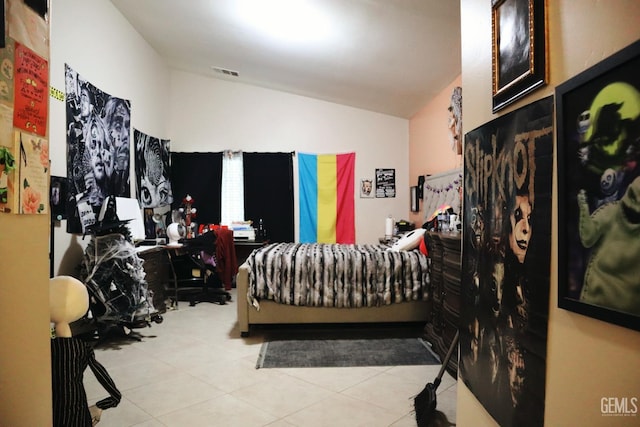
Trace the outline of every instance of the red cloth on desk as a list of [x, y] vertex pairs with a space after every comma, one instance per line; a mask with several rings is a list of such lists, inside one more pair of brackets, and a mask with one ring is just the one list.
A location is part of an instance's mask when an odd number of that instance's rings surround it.
[[233, 279], [238, 271], [238, 267], [233, 236], [233, 231], [225, 228], [219, 228], [214, 230], [217, 236], [216, 245], [216, 255], [217, 265], [216, 270], [226, 290], [231, 290], [232, 288]]

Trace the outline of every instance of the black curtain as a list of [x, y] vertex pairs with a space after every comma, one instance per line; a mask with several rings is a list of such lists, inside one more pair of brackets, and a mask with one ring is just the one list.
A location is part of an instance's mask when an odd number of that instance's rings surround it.
[[263, 218], [263, 223], [266, 230], [266, 238], [271, 242], [294, 242], [293, 159], [293, 153], [248, 153], [243, 153], [245, 219], [253, 221], [254, 227], [258, 227], [258, 220]]
[[172, 209], [178, 209], [182, 203], [183, 198], [188, 194], [195, 200], [193, 206], [197, 209], [195, 221], [199, 224], [209, 223], [214, 224], [219, 224], [221, 219], [221, 193], [222, 171], [222, 152], [210, 153], [193, 153], [171, 152], [171, 181], [174, 200], [172, 204]]

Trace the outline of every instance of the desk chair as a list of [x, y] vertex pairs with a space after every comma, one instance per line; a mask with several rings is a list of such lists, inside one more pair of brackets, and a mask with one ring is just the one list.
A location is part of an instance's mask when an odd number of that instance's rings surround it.
[[216, 236], [214, 232], [207, 232], [195, 238], [180, 240], [182, 247], [172, 248], [168, 251], [175, 282], [178, 300], [188, 300], [191, 307], [200, 302], [208, 302], [217, 303], [222, 305], [231, 300], [231, 294], [225, 290], [215, 268]]

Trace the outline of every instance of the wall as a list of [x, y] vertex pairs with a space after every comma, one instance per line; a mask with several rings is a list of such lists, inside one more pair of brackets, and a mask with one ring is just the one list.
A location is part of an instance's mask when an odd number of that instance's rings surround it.
[[[0, 310], [4, 315], [0, 327], [0, 345], [4, 350], [0, 352], [0, 426], [46, 426], [51, 424], [51, 386], [49, 299], [49, 243], [50, 223], [48, 215], [2, 215], [0, 219]], [[132, 126], [154, 135], [165, 136], [165, 111], [168, 74], [161, 60], [113, 7], [109, 1], [56, 0], [50, 12], [50, 56], [49, 60], [50, 86], [64, 91], [64, 66], [66, 62], [104, 91], [130, 99], [132, 103]], [[51, 175], [66, 176], [65, 108], [62, 102], [50, 98], [49, 115], [49, 133], [51, 168]], [[55, 228], [55, 274], [72, 274], [82, 251], [80, 238], [66, 234], [64, 221]]]
[[[405, 218], [409, 209], [408, 154], [408, 120], [295, 95], [177, 71], [171, 71], [171, 100], [168, 117], [172, 151], [221, 151], [227, 149], [268, 152], [342, 153], [356, 152], [355, 179], [358, 186], [360, 178], [375, 178], [375, 168], [395, 168], [397, 197], [385, 199], [361, 199], [357, 191], [355, 201], [356, 243], [377, 243], [379, 237], [384, 236], [384, 219], [390, 214], [396, 218]], [[294, 161], [295, 192], [297, 201], [297, 161]], [[295, 202], [296, 240], [298, 235], [298, 206]]]
[[[600, 403], [602, 397], [639, 397], [640, 372], [637, 368], [640, 351], [640, 333], [557, 308], [557, 248], [558, 222], [555, 214], [552, 220], [553, 235], [551, 261], [552, 275], [551, 279], [546, 382], [545, 426], [619, 426], [638, 425], [640, 414], [633, 419], [626, 417], [602, 417]], [[550, 78], [548, 86], [528, 96], [500, 114], [505, 113], [551, 94], [556, 86], [627, 45], [640, 38], [640, 2], [619, 0], [606, 2], [594, 0], [558, 0], [547, 2]], [[467, 132], [495, 118], [491, 111], [491, 4], [483, 0], [461, 0], [463, 116], [463, 132]], [[457, 426], [480, 427], [496, 424], [459, 379], [458, 389]], [[556, 193], [553, 204], [558, 205]]]
[[[409, 178], [411, 186], [417, 185], [418, 176], [443, 172], [461, 166], [462, 156], [456, 154], [450, 144], [450, 134], [448, 126], [449, 116], [448, 108], [450, 104], [451, 96], [454, 88], [462, 84], [461, 76], [458, 76], [430, 102], [411, 118], [409, 125], [409, 149], [410, 153]], [[423, 226], [425, 215], [422, 204], [419, 204], [420, 211], [410, 214], [410, 220], [418, 227]], [[465, 94], [463, 89], [463, 99]]]
[[[48, 276], [48, 247], [49, 215], [20, 215], [13, 213], [0, 213], [0, 312], [3, 318], [0, 324], [0, 416], [0, 426], [45, 426], [51, 424], [52, 406], [39, 403], [51, 401], [51, 381]], [[31, 22], [41, 22], [44, 33], [48, 32], [48, 24], [25, 7], [23, 18], [7, 25], [7, 30], [13, 35], [16, 28], [31, 28]], [[15, 40], [30, 47], [30, 34], [21, 33]], [[10, 9], [22, 9], [13, 2], [5, 2], [5, 12], [10, 16]], [[47, 60], [49, 54], [48, 47], [38, 53]], [[43, 203], [49, 203], [46, 194]]]
[[[52, 11], [51, 86], [64, 91], [64, 67], [66, 63], [100, 89], [113, 95], [131, 100], [132, 110], [132, 127], [157, 137], [171, 139], [171, 151], [220, 151], [226, 149], [240, 149], [248, 151], [294, 151], [320, 153], [356, 152], [355, 178], [374, 178], [375, 168], [396, 168], [397, 197], [386, 199], [361, 199], [356, 195], [356, 238], [358, 243], [373, 243], [384, 234], [384, 218], [390, 214], [398, 218], [406, 216], [409, 204], [409, 186], [406, 172], [408, 163], [408, 120], [275, 91], [169, 70], [161, 59], [108, 1], [102, 0], [89, 3], [76, 0], [59, 0]], [[66, 233], [66, 220], [56, 224], [54, 235], [54, 274], [73, 274], [88, 239]], [[66, 123], [64, 102], [51, 99], [52, 175], [66, 176]]]
[[[65, 63], [101, 90], [115, 96], [131, 100], [131, 127], [160, 138], [169, 138], [166, 123], [168, 98], [169, 74], [164, 62], [130, 25], [108, 0], [96, 0], [89, 2], [78, 0], [55, 0], [51, 10], [51, 43], [50, 86], [65, 92]], [[67, 274], [75, 275], [75, 269], [90, 238], [66, 233], [66, 220], [56, 223], [54, 230], [54, 275]], [[66, 147], [66, 112], [64, 102], [51, 98], [50, 124], [51, 144], [50, 154], [52, 175], [67, 176]], [[135, 195], [135, 186], [130, 194]], [[131, 159], [134, 155], [132, 144]]]

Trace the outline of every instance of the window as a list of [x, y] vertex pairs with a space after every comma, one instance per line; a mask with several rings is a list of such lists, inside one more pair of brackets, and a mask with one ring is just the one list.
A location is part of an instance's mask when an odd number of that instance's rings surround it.
[[243, 156], [241, 151], [226, 151], [223, 153], [222, 176], [221, 201], [221, 224], [228, 225], [235, 221], [245, 221], [244, 208], [244, 191], [243, 168]]

